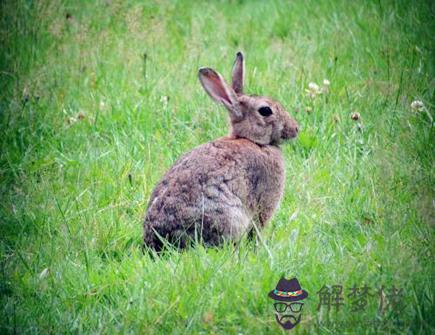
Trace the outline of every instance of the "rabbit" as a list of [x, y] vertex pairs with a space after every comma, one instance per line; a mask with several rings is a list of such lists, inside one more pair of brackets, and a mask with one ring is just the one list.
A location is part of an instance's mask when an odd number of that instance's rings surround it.
[[144, 245], [153, 250], [160, 251], [169, 243], [183, 249], [192, 242], [200, 240], [207, 246], [217, 246], [226, 240], [237, 241], [254, 228], [262, 228], [267, 224], [277, 207], [282, 197], [285, 183], [285, 172], [283, 156], [279, 146], [282, 142], [296, 137], [298, 133], [298, 125], [279, 103], [267, 97], [244, 94], [244, 55], [238, 51], [232, 70], [232, 86], [228, 85], [219, 73], [210, 68], [200, 68], [198, 74], [200, 83], [211, 98], [224, 106], [229, 112], [231, 126], [229, 135], [199, 146], [181, 157], [164, 176], [151, 194], [144, 223]]

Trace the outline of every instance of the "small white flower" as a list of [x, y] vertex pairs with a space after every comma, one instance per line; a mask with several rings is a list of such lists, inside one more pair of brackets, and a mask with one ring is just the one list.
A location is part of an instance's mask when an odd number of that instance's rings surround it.
[[330, 81], [328, 79], [324, 79], [323, 82], [322, 93], [326, 93], [325, 94], [329, 93], [329, 91]]
[[308, 85], [309, 90], [314, 92], [318, 92], [319, 91], [319, 87], [316, 83], [310, 82]]
[[319, 86], [315, 83], [311, 82], [308, 85], [308, 89], [305, 90], [307, 94], [310, 98], [314, 98], [318, 95], [322, 93]]
[[71, 116], [72, 117], [68, 117], [66, 120], [66, 123], [69, 125], [71, 125], [77, 122], [77, 119], [75, 117]]
[[162, 102], [163, 108], [167, 108], [169, 100], [169, 97], [167, 96], [161, 96], [160, 99], [161, 104]]
[[426, 108], [425, 107], [423, 102], [419, 100], [416, 100], [412, 102], [411, 105], [410, 105], [413, 110], [418, 111], [422, 111]]

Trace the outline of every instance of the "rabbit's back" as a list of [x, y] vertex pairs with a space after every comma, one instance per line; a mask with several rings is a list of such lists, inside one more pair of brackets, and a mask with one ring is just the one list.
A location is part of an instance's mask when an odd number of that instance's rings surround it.
[[151, 196], [144, 224], [144, 238], [145, 244], [156, 249], [161, 249], [161, 242], [157, 234], [175, 244], [184, 247], [188, 240], [198, 238], [210, 245], [219, 244], [223, 238], [237, 239], [251, 228], [251, 223], [254, 219], [258, 224], [264, 225], [273, 213], [282, 195], [284, 184], [284, 166], [280, 148], [273, 146], [260, 146], [248, 140], [242, 139], [223, 138], [201, 145], [180, 158], [157, 185]]

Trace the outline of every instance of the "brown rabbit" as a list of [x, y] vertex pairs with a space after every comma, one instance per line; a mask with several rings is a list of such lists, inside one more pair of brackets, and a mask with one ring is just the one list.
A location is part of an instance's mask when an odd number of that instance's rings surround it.
[[200, 68], [199, 79], [206, 92], [215, 100], [223, 104], [229, 112], [231, 125], [230, 135], [199, 146], [180, 158], [157, 185], [151, 196], [144, 224], [144, 243], [152, 249], [161, 250], [166, 241], [179, 247], [185, 247], [191, 240], [201, 240], [207, 245], [217, 245], [225, 239], [237, 240], [253, 228], [253, 224], [262, 227], [268, 222], [282, 197], [285, 181], [284, 161], [279, 145], [283, 141], [297, 136], [298, 130], [296, 121], [292, 119], [281, 105], [268, 97], [243, 95], [244, 67], [243, 54], [239, 52], [234, 63], [232, 77], [232, 87], [227, 85], [220, 74], [209, 68]]

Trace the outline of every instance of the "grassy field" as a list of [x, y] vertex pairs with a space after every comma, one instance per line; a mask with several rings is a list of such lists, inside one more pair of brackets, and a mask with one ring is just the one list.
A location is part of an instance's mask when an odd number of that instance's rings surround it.
[[[0, 2], [0, 128], [1, 136], [0, 181], [0, 333], [42, 333], [242, 334], [285, 333], [275, 321], [272, 300], [267, 297], [281, 276], [297, 277], [308, 294], [300, 324], [290, 332], [331, 334], [434, 333], [434, 112], [434, 4], [429, 1], [271, 1], [93, 1], [4, 1]], [[246, 92], [271, 96], [282, 102], [300, 124], [300, 137], [282, 148], [286, 159], [287, 180], [284, 198], [270, 225], [262, 231], [262, 244], [242, 240], [241, 245], [210, 249], [199, 246], [181, 253], [173, 251], [155, 260], [141, 251], [143, 218], [153, 186], [182, 153], [228, 133], [226, 109], [211, 103], [196, 78], [200, 66], [211, 66], [228, 78], [236, 51], [246, 53]], [[325, 285], [343, 285], [344, 305], [339, 308], [320, 306], [319, 290]], [[349, 288], [368, 285], [373, 293], [363, 311], [354, 311]], [[324, 78], [330, 81], [329, 91], [311, 97], [306, 91], [311, 81], [322, 87]], [[393, 288], [400, 288], [399, 307], [394, 302]], [[423, 101], [424, 107], [410, 108], [414, 100]], [[351, 114], [359, 112], [360, 120], [352, 120]]]

